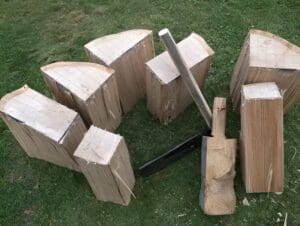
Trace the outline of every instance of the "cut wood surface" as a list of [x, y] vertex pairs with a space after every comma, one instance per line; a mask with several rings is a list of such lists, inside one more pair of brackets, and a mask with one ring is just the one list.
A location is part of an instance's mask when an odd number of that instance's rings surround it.
[[83, 173], [87, 179], [95, 195], [98, 200], [112, 202], [118, 204], [125, 205], [129, 204], [135, 182], [135, 179], [131, 165], [128, 150], [125, 141], [123, 137], [103, 130], [97, 127], [91, 126], [78, 147], [75, 152], [74, 155]]
[[243, 178], [247, 192], [283, 192], [284, 174], [284, 163], [283, 140], [283, 102], [281, 94], [276, 84], [274, 83], [258, 83], [256, 84], [243, 85], [242, 90], [241, 119], [241, 163], [243, 175]]
[[300, 99], [300, 48], [279, 37], [267, 32], [259, 30], [250, 30], [242, 48], [240, 55], [234, 69], [231, 81], [230, 90], [234, 109], [238, 110], [239, 108], [241, 96], [241, 88], [243, 84], [266, 82], [275, 82], [278, 86], [283, 94], [283, 102], [284, 114], [288, 111], [290, 107]]
[[200, 205], [204, 212], [209, 215], [225, 215], [234, 213], [236, 204], [236, 198], [234, 190], [235, 164], [237, 141], [236, 139], [226, 139], [225, 135], [226, 113], [226, 99], [217, 97], [214, 100], [212, 128], [212, 137], [203, 137], [201, 150], [202, 154], [201, 163], [202, 168], [201, 171]]
[[[154, 117], [158, 118], [161, 122], [166, 123], [177, 117], [180, 113], [184, 111], [187, 106], [193, 102], [191, 95], [185, 85], [175, 64], [167, 51], [166, 51], [147, 62], [147, 103], [148, 109]], [[202, 37], [195, 33], [193, 33], [177, 44], [178, 49], [186, 65], [191, 71], [194, 78], [195, 84], [201, 88], [207, 75], [210, 65], [211, 59], [214, 53]]]
[[121, 103], [122, 109], [124, 113], [128, 112], [146, 93], [146, 86], [145, 81], [146, 77], [145, 62], [153, 58], [154, 54], [152, 31], [150, 30], [136, 29], [134, 30], [130, 30], [115, 34], [105, 36], [94, 40], [85, 45], [85, 50], [91, 61], [109, 66], [115, 70], [115, 75], [117, 82]]
[[0, 115], [26, 153], [31, 157], [45, 160], [58, 165], [79, 171], [79, 167], [73, 158], [73, 153], [83, 136], [86, 130], [86, 128], [80, 116], [72, 110], [42, 95], [26, 86], [4, 96], [0, 102]]
[[79, 112], [88, 127], [92, 124], [94, 125], [113, 132], [119, 125], [121, 121], [121, 115], [122, 115], [116, 79], [114, 76], [114, 70], [99, 64], [80, 62], [58, 62], [41, 67], [46, 82], [56, 100], [61, 103]]

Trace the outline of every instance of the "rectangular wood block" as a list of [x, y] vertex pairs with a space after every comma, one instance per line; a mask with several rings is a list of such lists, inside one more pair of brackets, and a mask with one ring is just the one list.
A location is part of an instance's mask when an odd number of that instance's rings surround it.
[[134, 29], [115, 34], [104, 36], [90, 42], [85, 45], [85, 50], [91, 61], [109, 66], [115, 70], [115, 75], [117, 82], [120, 97], [121, 105], [123, 112], [126, 113], [131, 110], [134, 106], [146, 93], [146, 73], [145, 62], [154, 57], [154, 53], [152, 31], [140, 29]]
[[14, 136], [26, 153], [31, 157], [41, 159], [73, 170], [80, 171], [79, 167], [73, 157], [73, 153], [83, 137], [84, 133], [86, 132], [86, 128], [80, 116], [72, 110], [42, 95], [26, 86], [4, 96], [0, 102], [0, 114], [2, 118], [7, 125]]
[[87, 179], [95, 195], [98, 200], [112, 202], [118, 204], [125, 205], [129, 204], [132, 192], [135, 182], [134, 174], [131, 166], [129, 154], [125, 141], [123, 137], [106, 131], [96, 127], [91, 126], [78, 147], [75, 152], [74, 155], [83, 173]]
[[[177, 69], [167, 51], [157, 56], [146, 63], [147, 67], [147, 75], [146, 79], [147, 93], [147, 103], [148, 109], [154, 117], [159, 119], [163, 123], [167, 123], [176, 118], [179, 114], [185, 110], [185, 108], [193, 102], [192, 98], [185, 85]], [[214, 53], [202, 37], [195, 33], [192, 34], [177, 44], [180, 52], [187, 65], [190, 69], [196, 81], [200, 88], [202, 87], [210, 66], [211, 60]]]
[[99, 127], [113, 132], [120, 124], [122, 115], [116, 79], [114, 76], [114, 70], [98, 64], [81, 62], [57, 62], [41, 68], [46, 82], [56, 100], [61, 103], [79, 112], [88, 127], [92, 124]]
[[276, 83], [258, 83], [256, 84], [243, 85], [242, 90], [241, 117], [241, 163], [244, 183], [247, 192], [282, 192], [284, 185], [284, 162], [283, 129], [283, 100]]
[[247, 84], [267, 82], [275, 82], [283, 94], [283, 105], [284, 113], [287, 113], [291, 106], [295, 104], [300, 98], [300, 47], [297, 46], [277, 36], [265, 31], [251, 29], [248, 34], [245, 41], [234, 69], [233, 74], [231, 79], [230, 90], [233, 106], [235, 110], [239, 110], [241, 97], [241, 91], [242, 85]]

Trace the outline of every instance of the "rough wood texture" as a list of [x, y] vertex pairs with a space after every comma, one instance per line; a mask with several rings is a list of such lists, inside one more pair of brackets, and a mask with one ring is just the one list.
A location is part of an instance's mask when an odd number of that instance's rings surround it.
[[75, 152], [74, 155], [83, 173], [87, 179], [97, 199], [103, 201], [107, 201], [123, 205], [127, 205], [129, 204], [133, 188], [135, 183], [135, 179], [131, 165], [128, 150], [124, 138], [118, 135], [108, 132], [96, 127], [91, 126], [78, 147]]
[[242, 90], [241, 121], [241, 163], [243, 174], [243, 178], [247, 192], [283, 192], [284, 177], [284, 164], [283, 141], [283, 102], [282, 97], [275, 83], [258, 83], [256, 84], [243, 85]]
[[92, 61], [111, 67], [115, 70], [115, 76], [117, 80], [122, 109], [124, 113], [128, 112], [146, 93], [145, 76], [145, 62], [153, 58], [154, 54], [152, 31], [148, 30], [137, 29], [123, 32], [102, 37], [94, 40], [85, 45], [86, 52]]
[[45, 80], [53, 95], [57, 101], [79, 112], [88, 127], [92, 124], [99, 127], [113, 132], [119, 125], [121, 121], [121, 115], [122, 115], [117, 86], [116, 79], [114, 76], [114, 70], [98, 64], [93, 63], [75, 62], [58, 62], [42, 67], [41, 69], [44, 74]]
[[284, 93], [283, 102], [284, 113], [286, 113], [292, 105], [300, 99], [300, 48], [279, 37], [267, 32], [256, 30], [250, 30], [250, 31], [245, 41], [233, 73], [231, 81], [230, 90], [234, 109], [237, 110], [239, 109], [241, 94], [241, 88], [243, 84], [266, 82], [276, 82], [282, 93]]
[[182, 79], [185, 84], [185, 85], [192, 97], [203, 117], [209, 128], [211, 128], [212, 114], [210, 109], [208, 105], [191, 72], [177, 47], [176, 43], [168, 29], [164, 29], [159, 32], [159, 35], [165, 46], [176, 67], [178, 70]]
[[[167, 51], [164, 52], [146, 63], [147, 67], [147, 103], [148, 109], [154, 117], [158, 118], [161, 122], [166, 123], [176, 118], [180, 113], [184, 111], [187, 106], [193, 102], [192, 98], [181, 78], [180, 74]], [[195, 33], [192, 34], [177, 44], [177, 46], [187, 66], [191, 71], [196, 81], [197, 85], [201, 88], [207, 75], [210, 65], [211, 59], [214, 53], [212, 49], [207, 44], [203, 38]]]
[[75, 112], [63, 106], [31, 89], [26, 86], [4, 96], [0, 102], [0, 115], [25, 152], [31, 157], [45, 160], [52, 163], [78, 171], [81, 171], [73, 158], [73, 154], [77, 146], [83, 137], [84, 133], [86, 132], [86, 128], [80, 116]]
[[201, 177], [200, 205], [205, 213], [209, 215], [225, 215], [234, 213], [236, 204], [236, 198], [234, 190], [235, 164], [237, 141], [236, 139], [226, 139], [225, 134], [226, 112], [226, 98], [215, 98], [213, 111], [212, 132], [213, 137], [203, 137], [202, 144], [202, 156], [201, 160], [202, 164]]

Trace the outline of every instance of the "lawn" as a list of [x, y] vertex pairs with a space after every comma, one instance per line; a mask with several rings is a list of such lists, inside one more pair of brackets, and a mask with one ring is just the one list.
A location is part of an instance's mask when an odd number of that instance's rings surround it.
[[[285, 160], [285, 190], [282, 195], [270, 194], [246, 194], [243, 186], [238, 164], [235, 185], [238, 202], [236, 213], [230, 216], [210, 217], [203, 214], [198, 204], [200, 185], [200, 153], [199, 149], [162, 171], [148, 178], [144, 178], [138, 175], [137, 168], [146, 161], [165, 151], [172, 146], [195, 134], [203, 128], [205, 124], [195, 105], [191, 106], [173, 122], [164, 126], [150, 116], [146, 108], [146, 98], [125, 116], [117, 132], [126, 138], [137, 180], [134, 192], [137, 198], [127, 207], [97, 201], [83, 175], [45, 162], [29, 158], [21, 149], [4, 123], [0, 119], [0, 225], [22, 225], [26, 224], [59, 225], [283, 225], [284, 215], [288, 213], [288, 225], [300, 225], [300, 152], [300, 104], [295, 105], [284, 118]], [[183, 1], [161, 0], [100, 1], [92, 0], [81, 1], [35, 0], [0, 0], [0, 96], [26, 84], [46, 95], [50, 96], [42, 78], [40, 66], [59, 60], [87, 61], [83, 47], [85, 43], [99, 36], [134, 28], [145, 28], [153, 30], [156, 54], [165, 50], [159, 41], [157, 33], [161, 28], [168, 27], [178, 42], [193, 31], [203, 36], [215, 52], [213, 63], [203, 91], [211, 107], [214, 96], [229, 97], [229, 83], [232, 71], [244, 39], [249, 29], [254, 28], [270, 31], [300, 46], [300, 2], [296, 0], [267, 0], [237, 1], [232, 0], [208, 1], [187, 0]], [[238, 137], [240, 124], [239, 115], [232, 112], [229, 105], [226, 133], [228, 137]], [[246, 196], [251, 206], [243, 206], [242, 201]]]

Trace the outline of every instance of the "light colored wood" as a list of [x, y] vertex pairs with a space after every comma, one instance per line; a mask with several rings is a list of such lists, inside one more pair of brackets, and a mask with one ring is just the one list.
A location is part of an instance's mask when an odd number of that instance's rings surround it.
[[98, 64], [82, 62], [58, 62], [41, 67], [41, 71], [43, 72], [45, 80], [53, 95], [57, 101], [79, 112], [88, 127], [92, 124], [99, 127], [113, 132], [119, 125], [121, 121], [121, 115], [122, 115], [119, 97], [116, 80], [114, 76], [114, 70]]
[[[191, 104], [193, 100], [182, 79], [180, 74], [167, 51], [166, 51], [152, 59], [146, 63], [147, 67], [147, 105], [148, 109], [154, 117], [159, 119], [163, 123], [167, 123], [176, 118], [179, 114], [185, 110], [187, 106]], [[177, 44], [178, 48], [182, 55], [187, 65], [190, 69], [196, 81], [197, 85], [201, 88], [203, 85], [209, 69], [211, 60], [214, 53], [210, 48], [202, 37], [195, 33], [193, 33]]]
[[196, 81], [178, 49], [176, 44], [171, 34], [168, 29], [164, 29], [159, 32], [159, 35], [165, 46], [170, 56], [179, 72], [182, 79], [187, 88], [199, 109], [207, 124], [210, 129], [211, 127], [212, 113], [201, 91], [198, 86]]
[[255, 192], [282, 192], [283, 190], [284, 161], [283, 142], [283, 101], [279, 89], [275, 83], [256, 83], [242, 86], [242, 93], [241, 116], [241, 164], [246, 191], [250, 193]]
[[236, 198], [234, 190], [235, 164], [237, 144], [237, 139], [226, 139], [225, 135], [226, 113], [226, 99], [217, 97], [214, 101], [212, 128], [213, 133], [213, 137], [208, 137], [204, 136], [202, 141], [201, 176], [200, 205], [206, 215], [225, 215], [234, 213], [236, 204]]
[[125, 205], [129, 204], [133, 188], [135, 183], [135, 179], [131, 165], [128, 150], [124, 138], [118, 135], [108, 132], [96, 127], [91, 126], [78, 147], [75, 152], [74, 155], [83, 173], [87, 179], [95, 195], [98, 200], [112, 202], [118, 204]]
[[85, 50], [91, 61], [109, 66], [115, 70], [115, 75], [117, 82], [121, 104], [123, 112], [126, 113], [131, 110], [136, 103], [145, 95], [146, 91], [146, 75], [145, 62], [154, 57], [154, 53], [152, 31], [140, 29], [136, 29], [134, 30], [130, 30], [115, 34], [105, 36], [94, 40], [85, 45]]
[[73, 158], [73, 153], [86, 131], [86, 128], [82, 120], [78, 114], [72, 110], [67, 108], [44, 96], [26, 86], [4, 96], [0, 102], [0, 115], [9, 128], [16, 139], [27, 154], [31, 157], [41, 159], [73, 170], [80, 171], [79, 167]]
[[283, 94], [283, 103], [284, 113], [287, 113], [291, 106], [297, 102], [300, 98], [300, 48], [279, 37], [267, 32], [259, 30], [250, 30], [247, 36], [237, 62], [235, 66], [231, 81], [230, 88], [231, 95], [234, 109], [238, 111], [241, 97], [241, 88], [243, 84], [259, 83], [264, 82], [276, 82], [280, 90]]

